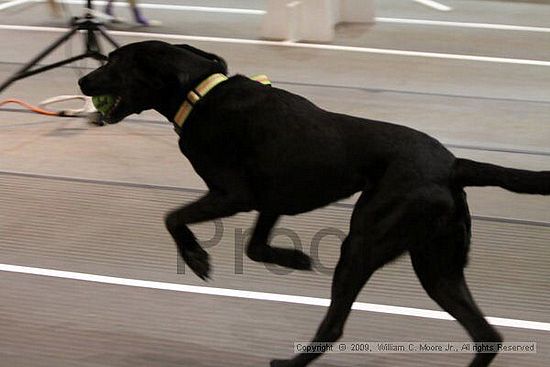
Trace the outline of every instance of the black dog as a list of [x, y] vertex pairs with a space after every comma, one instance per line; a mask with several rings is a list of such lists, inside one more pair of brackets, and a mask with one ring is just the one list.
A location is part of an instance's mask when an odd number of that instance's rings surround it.
[[[127, 45], [111, 53], [108, 62], [78, 81], [85, 95], [114, 95], [117, 102], [106, 114], [107, 122], [114, 123], [133, 113], [153, 108], [175, 124], [181, 150], [208, 186], [209, 192], [202, 198], [167, 215], [165, 224], [175, 240], [180, 254], [192, 270], [203, 279], [209, 275], [208, 257], [186, 225], [232, 215], [239, 212], [257, 210], [259, 214], [252, 237], [247, 247], [247, 254], [252, 260], [273, 263], [297, 269], [310, 269], [310, 258], [302, 252], [268, 246], [268, 237], [279, 216], [305, 212], [362, 191], [352, 215], [349, 234], [342, 245], [340, 258], [334, 274], [331, 305], [313, 340], [320, 342], [335, 342], [342, 334], [344, 325], [357, 294], [375, 271], [405, 252], [409, 252], [417, 275], [428, 294], [444, 309], [459, 321], [476, 342], [500, 342], [502, 337], [487, 322], [473, 300], [463, 276], [471, 235], [471, 224], [464, 186], [497, 186], [519, 193], [550, 195], [550, 171], [536, 172], [513, 169], [456, 158], [435, 139], [406, 127], [328, 112], [317, 107], [303, 98], [283, 90], [267, 86], [239, 75], [221, 79], [215, 75], [215, 86], [209, 85], [211, 75], [227, 73], [226, 63], [221, 58], [186, 45], [175, 46], [155, 40]], [[305, 366], [321, 354], [300, 354], [291, 360], [273, 360], [271, 366]], [[496, 354], [477, 354], [470, 366], [488, 366]]]

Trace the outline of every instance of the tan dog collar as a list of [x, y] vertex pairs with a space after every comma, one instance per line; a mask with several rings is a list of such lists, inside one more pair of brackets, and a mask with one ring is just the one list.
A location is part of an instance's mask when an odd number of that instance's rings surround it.
[[[184, 123], [191, 112], [195, 104], [217, 85], [229, 79], [227, 76], [221, 73], [217, 73], [210, 76], [203, 81], [195, 88], [188, 93], [186, 99], [179, 108], [174, 118], [174, 122], [177, 127], [181, 129]], [[249, 78], [265, 85], [271, 85], [271, 83], [266, 75], [259, 75]]]

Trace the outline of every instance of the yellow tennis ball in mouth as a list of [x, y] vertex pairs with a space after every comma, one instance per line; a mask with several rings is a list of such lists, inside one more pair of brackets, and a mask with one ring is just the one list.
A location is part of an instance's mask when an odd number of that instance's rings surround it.
[[98, 96], [93, 96], [92, 98], [92, 102], [95, 107], [102, 115], [106, 115], [111, 109], [114, 105], [116, 100], [114, 96], [110, 95], [102, 95]]

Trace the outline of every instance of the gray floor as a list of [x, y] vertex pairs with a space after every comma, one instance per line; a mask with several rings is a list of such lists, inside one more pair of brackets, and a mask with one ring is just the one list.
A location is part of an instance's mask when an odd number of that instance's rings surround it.
[[[204, 285], [191, 272], [179, 273], [175, 249], [161, 221], [166, 210], [195, 199], [205, 188], [186, 160], [179, 154], [173, 129], [157, 113], [147, 112], [114, 126], [96, 128], [79, 119], [58, 119], [28, 113], [12, 105], [0, 109], [0, 263], [181, 284]], [[292, 355], [292, 342], [309, 339], [325, 311], [320, 307], [128, 287], [0, 272], [0, 366], [220, 366], [264, 366], [272, 358]], [[234, 43], [222, 40], [183, 41], [224, 56], [234, 73], [267, 73], [277, 86], [301, 94], [327, 109], [408, 125], [436, 136], [459, 156], [530, 169], [550, 168], [550, 127], [550, 75], [544, 66]], [[468, 189], [474, 219], [474, 240], [468, 278], [478, 302], [488, 316], [550, 323], [550, 199], [510, 194], [499, 189]], [[550, 33], [474, 29], [457, 27], [395, 24], [382, 21], [373, 26], [351, 24], [338, 26], [335, 45], [533, 60], [549, 60]], [[241, 235], [253, 224], [253, 212], [224, 220], [221, 239], [210, 251], [214, 269], [212, 287], [327, 298], [338, 249], [338, 236], [328, 236], [320, 243], [315, 272], [282, 274], [242, 257]], [[378, 0], [377, 17], [404, 18], [549, 27], [550, 4], [486, 1], [440, 1], [455, 8], [450, 12], [439, 12], [408, 0]], [[146, 15], [163, 22], [162, 26], [145, 29], [120, 25], [112, 33], [121, 44], [150, 38], [166, 39], [166, 34], [259, 39], [261, 16], [144, 9]], [[61, 33], [49, 28], [63, 26], [63, 21], [49, 17], [45, 4], [27, 4], [0, 11], [0, 80], [8, 76]], [[359, 311], [352, 313], [344, 339], [348, 341], [462, 341], [468, 339], [456, 322]], [[376, 274], [357, 301], [434, 310], [440, 309], [424, 295], [405, 257]], [[1, 94], [0, 98], [19, 98], [35, 103], [55, 95], [79, 93], [75, 81], [96, 64], [91, 60], [19, 81]], [[317, 366], [466, 366], [469, 355], [377, 354], [373, 355], [333, 354], [318, 361]], [[284, 219], [279, 230], [297, 234], [307, 253], [315, 235], [326, 228], [344, 234], [354, 198], [308, 214]], [[499, 327], [508, 341], [537, 341], [538, 354], [508, 354], [499, 356], [494, 366], [545, 366], [550, 356], [550, 332], [507, 327]], [[217, 6], [264, 9], [265, 1], [189, 1], [173, 1], [179, 5]], [[211, 223], [192, 227], [200, 239], [211, 238], [215, 230]], [[77, 38], [51, 58], [64, 57], [81, 49]], [[14, 30], [1, 25], [24, 25], [28, 28]], [[275, 241], [290, 244], [283, 235]]]

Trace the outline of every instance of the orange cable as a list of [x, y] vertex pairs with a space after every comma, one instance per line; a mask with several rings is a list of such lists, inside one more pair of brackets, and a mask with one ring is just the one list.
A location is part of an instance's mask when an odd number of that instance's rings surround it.
[[52, 116], [57, 116], [61, 115], [57, 112], [51, 111], [35, 106], [34, 106], [23, 101], [18, 99], [8, 99], [0, 101], [0, 106], [2, 106], [6, 104], [13, 103], [18, 104], [34, 112], [45, 115]]

